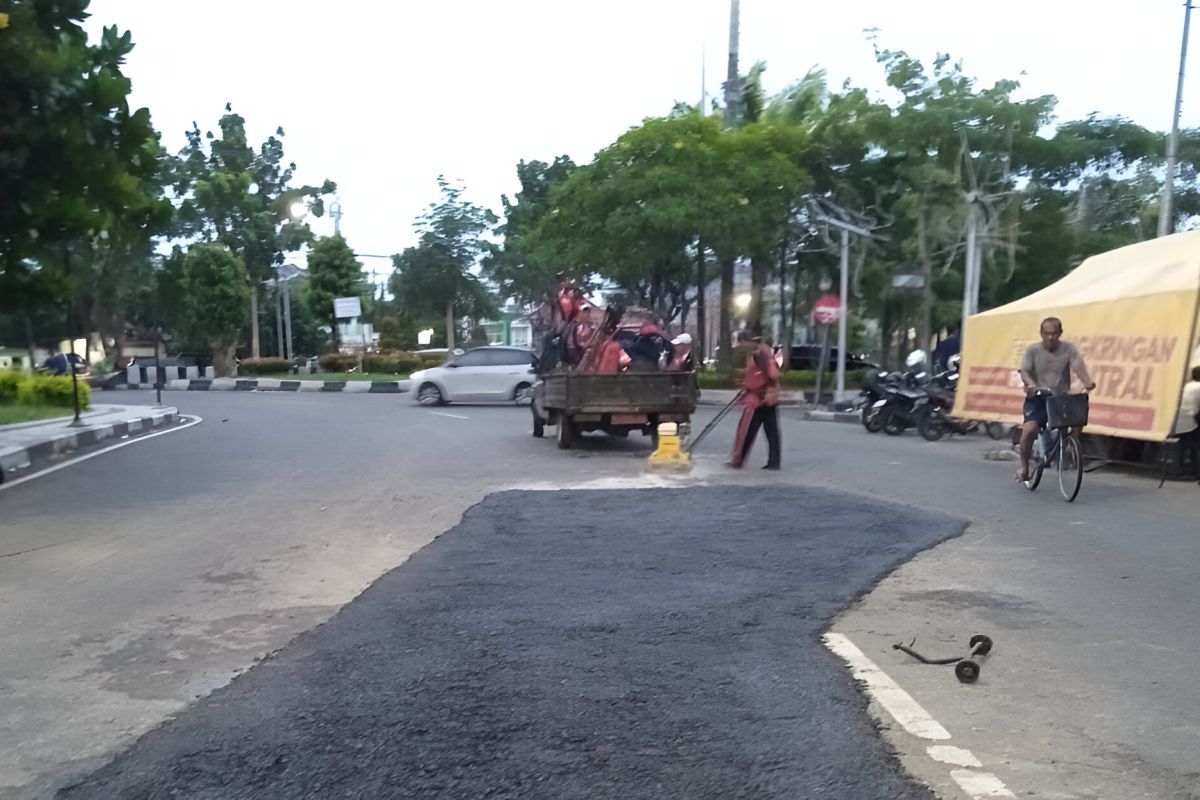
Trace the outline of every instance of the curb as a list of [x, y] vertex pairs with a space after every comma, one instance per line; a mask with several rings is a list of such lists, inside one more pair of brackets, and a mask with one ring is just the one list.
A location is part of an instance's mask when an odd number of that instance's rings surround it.
[[173, 424], [179, 420], [178, 408], [167, 408], [160, 412], [79, 430], [61, 429], [49, 439], [27, 447], [0, 449], [0, 485], [15, 473], [33, 470], [40, 462], [49, 460], [56, 456], [97, 444], [105, 440], [130, 436]]
[[[381, 381], [316, 381], [276, 379], [203, 378], [167, 380], [162, 387], [164, 391], [236, 391], [325, 392], [393, 394], [408, 392], [411, 385], [410, 380]], [[113, 387], [117, 389], [142, 390], [154, 390], [154, 385], [130, 383]]]

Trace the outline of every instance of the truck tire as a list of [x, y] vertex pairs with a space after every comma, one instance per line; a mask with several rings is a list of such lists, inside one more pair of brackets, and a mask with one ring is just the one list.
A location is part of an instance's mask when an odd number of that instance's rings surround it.
[[575, 425], [571, 419], [564, 415], [559, 415], [556, 428], [556, 440], [557, 444], [560, 449], [568, 449], [572, 447], [574, 443], [576, 435], [576, 429]]

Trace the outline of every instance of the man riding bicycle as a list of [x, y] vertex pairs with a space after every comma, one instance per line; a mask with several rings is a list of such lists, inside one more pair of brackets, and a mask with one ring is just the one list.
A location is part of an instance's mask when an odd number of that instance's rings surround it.
[[1063, 330], [1061, 321], [1053, 316], [1042, 321], [1040, 328], [1041, 342], [1028, 347], [1021, 360], [1020, 373], [1026, 392], [1026, 398], [1023, 409], [1024, 421], [1021, 431], [1020, 448], [1020, 469], [1014, 478], [1019, 481], [1029, 481], [1033, 444], [1039, 433], [1048, 424], [1046, 395], [1038, 390], [1045, 390], [1054, 395], [1066, 395], [1070, 389], [1072, 371], [1079, 377], [1088, 392], [1095, 388], [1082, 357], [1073, 344], [1061, 340]]

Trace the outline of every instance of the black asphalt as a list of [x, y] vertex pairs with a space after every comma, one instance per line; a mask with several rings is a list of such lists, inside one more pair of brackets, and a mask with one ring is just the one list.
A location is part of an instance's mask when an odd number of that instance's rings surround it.
[[961, 532], [961, 521], [815, 489], [692, 488], [631, 491], [504, 492], [469, 510], [462, 523], [392, 570], [330, 620], [141, 740], [127, 753], [58, 796], [65, 798], [859, 798], [930, 798], [933, 794], [907, 777], [866, 713], [866, 700], [819, 638], [832, 616], [917, 552]]

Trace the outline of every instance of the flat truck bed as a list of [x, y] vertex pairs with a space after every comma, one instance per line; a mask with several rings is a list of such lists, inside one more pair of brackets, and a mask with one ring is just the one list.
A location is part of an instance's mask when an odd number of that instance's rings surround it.
[[690, 372], [629, 372], [610, 375], [579, 374], [563, 371], [544, 374], [534, 388], [533, 414], [534, 420], [533, 436], [542, 436], [545, 425], [556, 426], [556, 438], [560, 447], [571, 447], [580, 432], [596, 430], [623, 437], [635, 429], [656, 439], [659, 422], [687, 423], [695, 408], [699, 394], [695, 374]]

